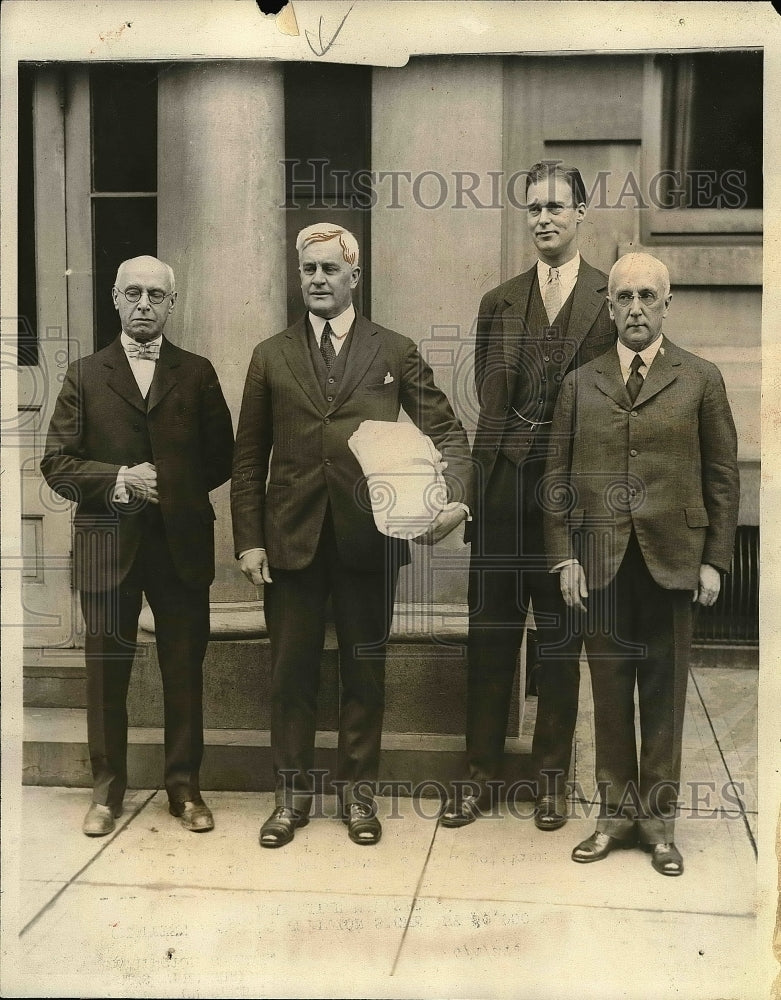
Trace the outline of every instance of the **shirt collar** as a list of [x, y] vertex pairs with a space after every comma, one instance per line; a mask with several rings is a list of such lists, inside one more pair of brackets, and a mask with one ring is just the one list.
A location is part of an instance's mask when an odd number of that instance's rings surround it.
[[326, 322], [330, 323], [331, 329], [336, 337], [340, 339], [344, 337], [349, 331], [355, 318], [355, 310], [352, 302], [342, 313], [335, 317], [328, 320], [309, 312], [308, 317], [316, 338], [319, 343]]
[[620, 364], [624, 370], [629, 370], [633, 359], [636, 353], [639, 353], [645, 366], [649, 368], [651, 364], [662, 346], [663, 339], [663, 335], [661, 332], [658, 337], [649, 345], [641, 351], [637, 352], [627, 347], [618, 339], [617, 346]]
[[[121, 340], [122, 344], [125, 349], [130, 345], [142, 346], [139, 344], [141, 343], [134, 340], [123, 331], [121, 333]], [[143, 346], [160, 346], [163, 339], [162, 333], [155, 338]]]
[[[573, 284], [577, 277], [581, 258], [578, 250], [575, 256], [564, 264], [558, 266], [559, 276], [560, 282], [565, 283], [571, 281]], [[545, 284], [548, 280], [550, 270], [552, 266], [538, 259], [537, 265], [538, 279], [541, 286]]]

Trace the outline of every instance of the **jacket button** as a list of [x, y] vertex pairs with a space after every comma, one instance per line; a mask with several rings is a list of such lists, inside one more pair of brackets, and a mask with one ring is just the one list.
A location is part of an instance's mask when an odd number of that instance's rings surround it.
[[323, 419], [325, 424], [330, 424], [330, 418], [327, 417]]
[[546, 334], [546, 340], [550, 341], [551, 339], [552, 341], [552, 335], [550, 334]]
[[139, 432], [141, 429], [140, 425], [136, 424], [133, 424], [132, 427], [133, 430]]
[[638, 453], [636, 449], [631, 449], [629, 453], [631, 457], [635, 457], [639, 454]]
[[334, 396], [329, 395], [328, 397], [327, 395], [327, 401], [331, 402], [332, 401], [333, 401]]
[[543, 360], [545, 361], [543, 362], [549, 362], [550, 360], [550, 359], [549, 355], [545, 355]]
[[330, 466], [332, 464], [330, 459], [326, 459], [325, 458], [324, 463], [326, 466]]
[[638, 411], [634, 410], [632, 412], [631, 410], [631, 415], [634, 417], [638, 416]]

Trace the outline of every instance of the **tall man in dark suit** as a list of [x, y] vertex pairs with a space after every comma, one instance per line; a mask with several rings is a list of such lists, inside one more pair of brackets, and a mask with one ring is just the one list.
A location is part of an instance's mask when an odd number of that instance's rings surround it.
[[445, 804], [441, 824], [455, 828], [473, 822], [490, 803], [492, 786], [500, 774], [512, 687], [529, 603], [533, 605], [539, 667], [535, 672], [538, 705], [532, 750], [538, 779], [535, 821], [541, 830], [555, 830], [566, 822], [565, 791], [578, 705], [581, 633], [546, 568], [538, 484], [543, 473], [550, 421], [563, 374], [612, 347], [616, 335], [605, 304], [606, 275], [590, 266], [578, 253], [578, 228], [586, 215], [585, 188], [579, 171], [553, 160], [533, 165], [527, 173], [527, 222], [540, 258], [533, 267], [487, 293], [480, 304], [475, 352], [475, 381], [481, 409], [473, 449], [478, 479], [471, 533], [472, 550], [469, 583], [468, 692], [466, 731], [467, 779]]
[[229, 478], [233, 443], [231, 418], [211, 362], [179, 348], [161, 335], [177, 297], [172, 268], [152, 256], [142, 256], [121, 263], [112, 293], [123, 331], [108, 347], [69, 366], [51, 421], [41, 471], [52, 489], [77, 504], [74, 521], [74, 575], [86, 624], [87, 715], [89, 748], [94, 781], [92, 803], [82, 826], [87, 836], [110, 834], [121, 811], [127, 783], [127, 696], [143, 592], [155, 617], [156, 643], [163, 684], [165, 724], [165, 783], [171, 811], [187, 829], [198, 832], [213, 829], [213, 817], [200, 795], [199, 772], [203, 750], [202, 665], [209, 634], [209, 587], [214, 575], [213, 512], [208, 493]]
[[[662, 875], [675, 876], [683, 873], [683, 861], [673, 839], [681, 761], [681, 743], [692, 629], [692, 601], [711, 606], [720, 591], [720, 573], [730, 568], [739, 501], [736, 433], [722, 377], [715, 366], [673, 345], [661, 332], [671, 299], [668, 269], [650, 254], [627, 254], [612, 267], [609, 282], [610, 310], [618, 328], [618, 346], [566, 377], [556, 406], [545, 486], [547, 496], [545, 526], [551, 565], [567, 605], [586, 617], [585, 643], [591, 672], [595, 715], [596, 769], [601, 807], [596, 832], [573, 850], [573, 861], [585, 863], [601, 860], [614, 848], [631, 846], [638, 839], [652, 854], [652, 864]], [[638, 696], [642, 740], [638, 762], [635, 739], [635, 686]]]
[[450, 501], [434, 522], [425, 541], [434, 542], [463, 522], [471, 469], [465, 432], [412, 341], [356, 314], [351, 297], [360, 275], [357, 241], [339, 226], [322, 223], [302, 230], [296, 242], [306, 315], [288, 329], [257, 345], [249, 366], [238, 430], [232, 485], [232, 506], [235, 546], [243, 573], [256, 585], [265, 584], [264, 600], [273, 664], [271, 742], [277, 782], [275, 810], [260, 830], [262, 847], [283, 847], [307, 821], [312, 799], [317, 690], [324, 636], [326, 599], [331, 595], [340, 654], [341, 695], [337, 771], [343, 815], [351, 839], [358, 844], [375, 844], [382, 834], [373, 799], [373, 785], [378, 773], [384, 702], [385, 644], [391, 621], [398, 566], [410, 559], [406, 543], [379, 533], [364, 494], [365, 478], [346, 442], [364, 420], [397, 421], [401, 407], [433, 442], [449, 465], [445, 473]]

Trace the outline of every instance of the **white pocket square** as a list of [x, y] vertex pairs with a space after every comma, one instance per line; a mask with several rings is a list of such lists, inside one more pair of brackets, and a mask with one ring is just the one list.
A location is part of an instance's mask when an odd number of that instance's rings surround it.
[[394, 379], [390, 372], [388, 371], [384, 378], [384, 384], [388, 384], [393, 383]]

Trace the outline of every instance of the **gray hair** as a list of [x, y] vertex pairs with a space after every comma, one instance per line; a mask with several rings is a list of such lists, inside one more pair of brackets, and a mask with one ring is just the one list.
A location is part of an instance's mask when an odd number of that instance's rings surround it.
[[151, 255], [141, 255], [121, 262], [118, 268], [114, 284], [118, 286], [121, 273], [125, 265], [142, 261], [147, 263], [152, 262], [160, 265], [166, 270], [170, 285], [170, 292], [175, 291], [175, 276], [172, 267], [158, 258]]

